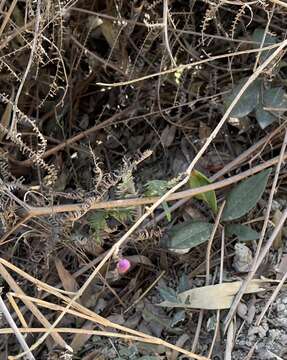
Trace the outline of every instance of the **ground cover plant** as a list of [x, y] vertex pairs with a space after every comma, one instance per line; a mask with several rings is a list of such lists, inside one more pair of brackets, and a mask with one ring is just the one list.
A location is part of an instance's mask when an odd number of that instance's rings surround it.
[[287, 270], [286, 123], [287, 98], [286, 46], [287, 2], [279, 0], [231, 1], [219, 0], [163, 0], [159, 1], [93, 0], [38, 1], [2, 0], [0, 4], [0, 115], [0, 359], [132, 359], [137, 360], [172, 359], [287, 359], [287, 329]]

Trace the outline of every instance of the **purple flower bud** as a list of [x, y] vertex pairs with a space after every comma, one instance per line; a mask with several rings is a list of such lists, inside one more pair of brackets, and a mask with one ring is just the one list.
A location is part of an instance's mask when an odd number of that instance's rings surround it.
[[130, 269], [131, 265], [130, 261], [126, 259], [120, 259], [117, 264], [117, 269], [120, 274], [124, 274], [125, 273]]

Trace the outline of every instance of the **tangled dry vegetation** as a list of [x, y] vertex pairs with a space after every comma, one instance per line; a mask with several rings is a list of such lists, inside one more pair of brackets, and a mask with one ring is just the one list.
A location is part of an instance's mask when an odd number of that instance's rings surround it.
[[287, 79], [286, 47], [287, 3], [281, 0], [191, 0], [130, 1], [122, 0], [40, 0], [34, 1], [0, 0], [0, 61], [1, 73], [0, 110], [0, 286], [0, 359], [126, 359], [143, 360], [166, 359], [287, 359], [287, 292], [285, 286], [287, 275], [287, 237], [286, 154], [287, 137], [286, 124], [287, 97], [285, 92]]

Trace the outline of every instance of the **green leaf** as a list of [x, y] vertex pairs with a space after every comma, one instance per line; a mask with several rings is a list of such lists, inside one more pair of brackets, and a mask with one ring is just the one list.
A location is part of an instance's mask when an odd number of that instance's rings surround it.
[[[256, 79], [245, 91], [235, 106], [232, 110], [230, 114], [231, 117], [235, 117], [240, 118], [245, 116], [255, 109], [258, 103], [259, 99], [260, 88], [263, 80]], [[230, 95], [225, 97], [224, 103], [226, 108], [228, 108], [240, 91], [249, 78], [244, 78], [239, 81], [232, 91]]]
[[[210, 184], [211, 182], [205, 175], [200, 172], [196, 170], [193, 170], [189, 179], [189, 184], [190, 188], [195, 188]], [[205, 202], [208, 204], [214, 213], [217, 213], [217, 203], [215, 191], [211, 191], [197, 195], [194, 197]]]
[[175, 313], [172, 319], [171, 320], [170, 326], [173, 327], [175, 327], [179, 323], [185, 320], [186, 316], [186, 314], [185, 310], [180, 310], [176, 312]]
[[117, 220], [118, 222], [123, 224], [129, 221], [132, 221], [134, 217], [135, 211], [136, 210], [132, 207], [128, 207], [130, 208], [121, 208], [110, 210], [106, 213], [110, 216]]
[[[278, 39], [274, 36], [273, 37], [270, 33], [266, 33], [265, 38], [264, 37], [265, 29], [261, 28], [256, 28], [252, 35], [252, 40], [258, 44], [254, 44], [254, 48], [260, 48], [261, 43], [263, 38], [265, 39], [264, 40], [262, 47], [264, 47], [278, 43]], [[261, 53], [259, 58], [259, 62], [261, 63], [265, 61], [276, 49], [275, 47], [274, 49], [266, 50]]]
[[165, 215], [168, 221], [170, 222], [171, 220], [171, 215], [168, 205], [166, 201], [165, 200], [162, 204], [163, 210], [164, 208]]
[[169, 188], [168, 181], [164, 180], [150, 180], [152, 181], [148, 181], [145, 185], [146, 190], [145, 192], [146, 196], [162, 196]]
[[203, 222], [198, 221], [198, 222], [193, 221], [191, 222], [187, 222], [180, 224], [174, 226], [169, 232], [167, 237], [162, 239], [162, 246], [163, 246], [169, 249], [190, 249], [199, 245], [203, 243], [208, 240], [211, 234], [213, 227], [213, 225], [209, 223]]
[[100, 233], [101, 235], [101, 231], [108, 229], [108, 227], [106, 219], [108, 218], [108, 214], [104, 211], [96, 211], [89, 214], [88, 219], [87, 219], [94, 233], [95, 237], [98, 242], [100, 242], [101, 238]]
[[228, 224], [226, 227], [226, 235], [229, 236], [236, 235], [240, 241], [248, 241], [255, 240], [259, 239], [260, 235], [260, 234], [248, 226], [239, 224]]
[[259, 105], [256, 111], [256, 117], [257, 121], [262, 129], [265, 128], [276, 120], [276, 115], [274, 115], [270, 112], [263, 108], [270, 108], [274, 109], [273, 112], [279, 115], [286, 111], [287, 105], [287, 100], [285, 97], [285, 92], [282, 87], [275, 87], [277, 88], [272, 88], [265, 91], [261, 97]]
[[[163, 180], [150, 180], [152, 181], [148, 181], [145, 185], [146, 190], [145, 193], [146, 196], [163, 196], [173, 185], [173, 183], [169, 181]], [[166, 217], [168, 221], [171, 221], [171, 214], [167, 203], [166, 201], [162, 203], [162, 206], [165, 212]]]
[[182, 292], [186, 290], [190, 287], [189, 280], [189, 279], [186, 273], [184, 271], [179, 279], [179, 282], [177, 290], [178, 292]]
[[228, 194], [225, 207], [222, 215], [222, 219], [226, 221], [237, 219], [241, 217], [250, 211], [257, 203], [261, 197], [264, 191], [267, 184], [268, 178], [271, 172], [271, 169], [267, 169], [243, 181], [238, 185]]
[[164, 287], [159, 287], [159, 290], [160, 294], [165, 301], [177, 302], [177, 296], [176, 291], [171, 288], [166, 286]]

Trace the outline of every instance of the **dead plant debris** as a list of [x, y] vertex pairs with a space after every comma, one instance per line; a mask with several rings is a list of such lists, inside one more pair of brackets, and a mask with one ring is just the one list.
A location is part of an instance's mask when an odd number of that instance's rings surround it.
[[286, 359], [287, 255], [286, 118], [287, 104], [286, 27], [286, 2], [277, 0], [233, 1], [195, 1], [165, 0], [161, 1], [91, 0], [24, 1], [0, 0], [0, 67], [1, 71], [0, 118], [0, 359], [100, 359], [131, 360], [198, 359]]

